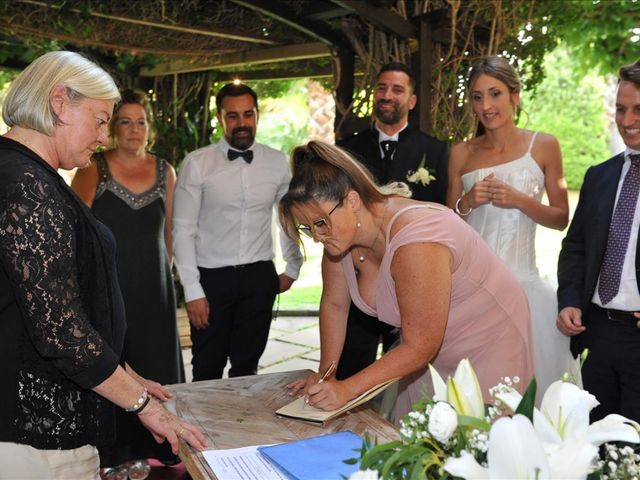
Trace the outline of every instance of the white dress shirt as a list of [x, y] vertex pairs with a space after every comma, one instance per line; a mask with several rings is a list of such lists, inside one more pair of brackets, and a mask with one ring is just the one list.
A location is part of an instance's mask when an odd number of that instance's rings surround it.
[[[200, 281], [198, 267], [217, 268], [273, 260], [274, 254], [272, 231], [274, 208], [287, 191], [291, 177], [290, 171], [284, 154], [263, 144], [255, 143], [250, 147], [254, 154], [252, 163], [248, 164], [241, 157], [232, 161], [227, 159], [227, 152], [230, 147], [224, 138], [217, 144], [213, 144], [190, 153], [185, 158], [180, 169], [174, 196], [173, 233], [176, 264], [187, 302], [205, 297]], [[280, 242], [286, 266], [285, 274], [293, 279], [297, 279], [303, 260], [299, 247], [280, 229]]]
[[[635, 268], [636, 258], [636, 250], [640, 225], [640, 195], [637, 201], [632, 224], [630, 236], [625, 255], [621, 276], [620, 286], [617, 294], [608, 304], [603, 305], [600, 299], [599, 292], [599, 279], [592, 301], [599, 306], [617, 310], [632, 311], [640, 311], [640, 299]], [[618, 199], [624, 178], [630, 167], [630, 162], [629, 155], [640, 153], [627, 147], [625, 154], [625, 158], [617, 189], [616, 198], [616, 204]]]

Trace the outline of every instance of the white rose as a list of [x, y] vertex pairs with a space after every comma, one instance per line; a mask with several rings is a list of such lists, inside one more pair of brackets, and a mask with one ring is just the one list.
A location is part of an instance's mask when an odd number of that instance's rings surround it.
[[363, 471], [359, 470], [350, 475], [349, 480], [379, 480], [378, 471], [368, 469]]
[[454, 408], [449, 404], [445, 402], [437, 402], [434, 407], [429, 418], [428, 425], [428, 430], [433, 438], [442, 443], [446, 443], [455, 431], [458, 425], [458, 415]]

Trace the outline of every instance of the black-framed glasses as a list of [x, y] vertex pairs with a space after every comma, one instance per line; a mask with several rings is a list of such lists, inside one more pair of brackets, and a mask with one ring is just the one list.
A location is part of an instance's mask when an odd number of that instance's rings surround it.
[[313, 238], [314, 230], [317, 236], [323, 236], [327, 235], [330, 231], [330, 227], [327, 221], [328, 217], [340, 206], [341, 206], [345, 198], [344, 196], [328, 213], [326, 217], [317, 220], [313, 222], [311, 226], [301, 224], [297, 227], [299, 232], [305, 236], [309, 238]]

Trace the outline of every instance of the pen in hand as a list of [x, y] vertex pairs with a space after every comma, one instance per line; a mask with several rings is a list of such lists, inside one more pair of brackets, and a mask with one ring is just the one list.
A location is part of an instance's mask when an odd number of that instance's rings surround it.
[[330, 377], [334, 372], [336, 368], [336, 362], [332, 361], [327, 369], [318, 382], [319, 383], [321, 383]]
[[[336, 368], [336, 362], [332, 361], [318, 382], [318, 384], [322, 383], [327, 379], [333, 374]], [[305, 404], [309, 404], [309, 397], [305, 396], [304, 400]]]

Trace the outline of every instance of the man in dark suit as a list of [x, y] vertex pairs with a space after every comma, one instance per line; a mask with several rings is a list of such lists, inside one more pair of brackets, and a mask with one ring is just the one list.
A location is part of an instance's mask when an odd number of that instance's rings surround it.
[[558, 268], [558, 296], [560, 312], [557, 321], [558, 329], [571, 337], [571, 348], [574, 356], [587, 347], [590, 352], [582, 370], [584, 388], [595, 396], [601, 404], [592, 411], [592, 421], [600, 419], [611, 413], [621, 414], [636, 421], [640, 421], [640, 257], [638, 237], [640, 225], [640, 206], [638, 202], [640, 185], [640, 61], [620, 69], [616, 105], [616, 124], [626, 146], [625, 152], [587, 170], [581, 190], [579, 202], [560, 254]]
[[[407, 65], [400, 63], [390, 63], [383, 66], [378, 73], [374, 94], [374, 125], [369, 129], [336, 143], [352, 154], [371, 171], [378, 183], [383, 185], [392, 181], [402, 181], [409, 185], [414, 199], [446, 204], [448, 145], [408, 125], [408, 114], [415, 106], [417, 98], [415, 92], [416, 83], [414, 74]], [[381, 335], [385, 352], [398, 337], [397, 330], [363, 313], [352, 303], [350, 310], [345, 342], [337, 373], [338, 380], [353, 375], [375, 361]], [[423, 168], [421, 180], [414, 173]]]

